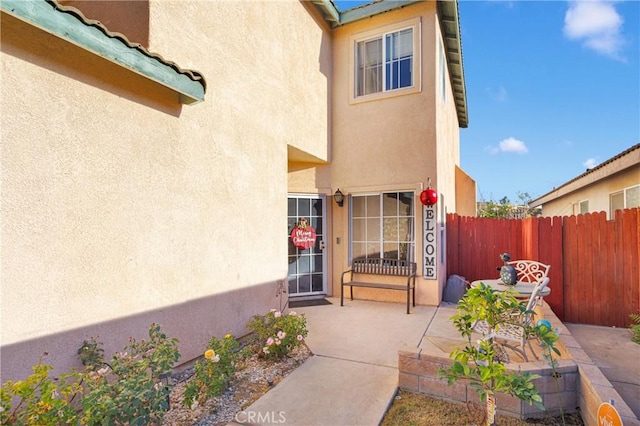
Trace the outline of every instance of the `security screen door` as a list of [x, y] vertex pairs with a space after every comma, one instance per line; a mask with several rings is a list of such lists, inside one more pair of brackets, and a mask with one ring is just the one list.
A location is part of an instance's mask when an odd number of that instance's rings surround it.
[[[309, 195], [289, 195], [288, 200], [288, 283], [289, 295], [294, 297], [299, 296], [326, 294], [326, 279], [325, 275], [326, 263], [324, 234], [325, 226], [325, 197]], [[308, 249], [297, 248], [292, 242], [291, 233], [294, 228], [304, 217], [308, 223], [316, 232], [316, 243]]]

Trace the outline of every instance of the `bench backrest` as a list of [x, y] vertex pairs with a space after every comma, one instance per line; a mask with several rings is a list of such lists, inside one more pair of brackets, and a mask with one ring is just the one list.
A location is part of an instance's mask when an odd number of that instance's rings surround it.
[[507, 263], [515, 268], [517, 275], [518, 281], [534, 283], [541, 283], [546, 278], [547, 278], [550, 266], [536, 261], [528, 260], [515, 260]]
[[383, 258], [371, 258], [367, 259], [356, 259], [352, 261], [352, 268], [354, 273], [383, 275], [402, 276], [411, 276], [416, 274], [417, 267], [415, 262], [412, 262], [403, 260]]

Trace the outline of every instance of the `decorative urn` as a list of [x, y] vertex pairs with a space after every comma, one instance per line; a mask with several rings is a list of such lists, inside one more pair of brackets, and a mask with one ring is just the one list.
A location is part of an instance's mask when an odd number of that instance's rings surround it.
[[517, 281], [517, 274], [515, 268], [507, 263], [512, 259], [508, 253], [504, 253], [500, 255], [500, 259], [505, 263], [500, 269], [500, 278], [502, 282], [506, 285], [515, 285]]

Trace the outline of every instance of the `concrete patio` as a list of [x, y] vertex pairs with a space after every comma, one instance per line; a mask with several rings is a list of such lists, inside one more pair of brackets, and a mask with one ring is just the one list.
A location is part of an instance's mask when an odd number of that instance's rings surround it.
[[[286, 418], [286, 425], [378, 425], [392, 401], [399, 384], [399, 353], [441, 349], [446, 358], [450, 349], [464, 342], [448, 319], [455, 310], [455, 305], [431, 306], [416, 306], [410, 315], [406, 315], [402, 304], [361, 301], [350, 301], [340, 308], [338, 299], [329, 298], [331, 305], [316, 306], [294, 309], [306, 315], [309, 333], [306, 342], [314, 356], [253, 404], [245, 411], [252, 424], [281, 424]], [[625, 401], [602, 373], [565, 326], [554, 323], [560, 330], [562, 343], [578, 365], [580, 377], [576, 386], [580, 389], [588, 389], [586, 399], [577, 397], [587, 426], [595, 425], [595, 418], [581, 406], [599, 405], [598, 401], [614, 399], [626, 426], [639, 426], [640, 422], [633, 410], [640, 410], [639, 401]], [[625, 383], [625, 395], [632, 395], [640, 389], [639, 373], [633, 383]], [[640, 344], [626, 349], [635, 351], [627, 359], [640, 360]], [[611, 341], [606, 337], [600, 341], [609, 346], [614, 346], [625, 342]], [[596, 329], [587, 334], [590, 340], [595, 340]], [[632, 375], [637, 373], [627, 363]], [[599, 327], [598, 332], [610, 335]]]

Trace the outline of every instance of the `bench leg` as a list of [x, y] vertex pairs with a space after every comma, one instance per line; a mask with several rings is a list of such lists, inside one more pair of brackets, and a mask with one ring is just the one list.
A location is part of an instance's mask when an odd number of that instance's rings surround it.
[[411, 293], [409, 289], [407, 289], [407, 314], [410, 314], [410, 299]]
[[341, 302], [340, 306], [343, 306], [343, 300], [344, 286], [345, 285], [341, 284]]

